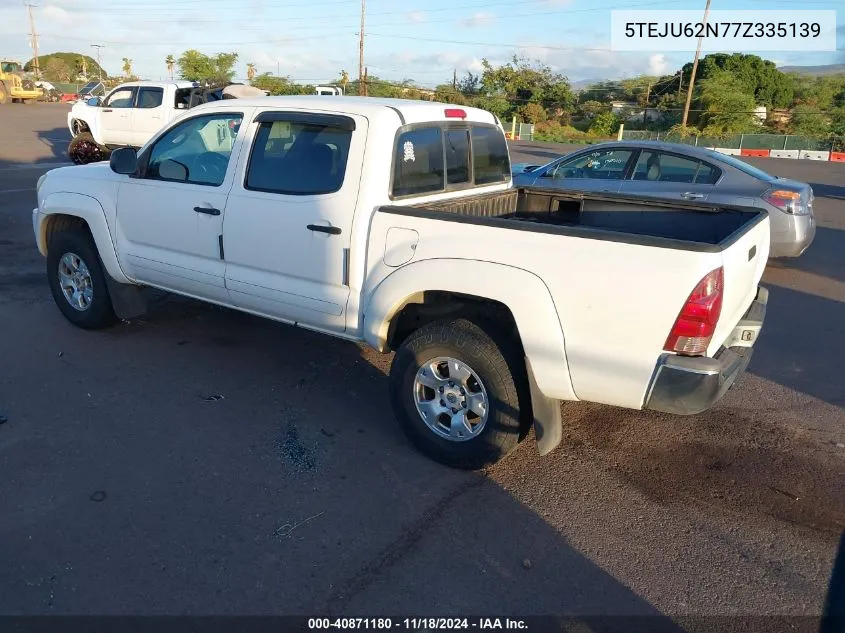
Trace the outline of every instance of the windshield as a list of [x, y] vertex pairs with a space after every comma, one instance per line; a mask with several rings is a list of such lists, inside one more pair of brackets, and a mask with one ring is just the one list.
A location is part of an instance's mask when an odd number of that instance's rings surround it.
[[769, 174], [739, 159], [729, 155], [722, 154], [713, 150], [709, 150], [709, 154], [714, 158], [735, 168], [752, 177], [768, 182], [776, 180], [776, 177]]

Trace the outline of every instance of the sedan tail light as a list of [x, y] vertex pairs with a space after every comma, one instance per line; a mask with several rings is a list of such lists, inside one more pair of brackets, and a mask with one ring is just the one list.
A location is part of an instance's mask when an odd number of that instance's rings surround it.
[[809, 212], [808, 207], [802, 197], [801, 193], [795, 191], [780, 189], [772, 189], [763, 194], [762, 199], [784, 212], [795, 215], [804, 215]]

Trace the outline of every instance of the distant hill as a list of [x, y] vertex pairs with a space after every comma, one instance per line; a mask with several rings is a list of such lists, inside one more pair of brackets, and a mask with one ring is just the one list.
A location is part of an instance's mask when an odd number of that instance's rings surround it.
[[582, 91], [594, 84], [598, 83], [603, 80], [595, 79], [583, 79], [585, 80], [572, 81], [570, 84], [572, 90], [576, 92]]
[[803, 75], [816, 76], [841, 74], [845, 74], [845, 64], [829, 64], [831, 65], [809, 66], [782, 66], [778, 68], [781, 72], [788, 73], [795, 73]]
[[[50, 81], [69, 82], [75, 81], [84, 69], [88, 77], [108, 76], [105, 70], [100, 68], [95, 60], [91, 56], [72, 52], [57, 52], [38, 57], [40, 72]], [[29, 59], [24, 66], [25, 71], [30, 72], [33, 68], [33, 59]]]

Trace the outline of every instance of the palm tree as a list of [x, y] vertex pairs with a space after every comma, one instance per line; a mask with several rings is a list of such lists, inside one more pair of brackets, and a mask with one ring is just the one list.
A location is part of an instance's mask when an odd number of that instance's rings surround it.
[[125, 57], [122, 58], [123, 64], [122, 68], [124, 73], [127, 78], [131, 76], [132, 64], [133, 60]]
[[174, 70], [176, 62], [175, 58], [171, 55], [167, 55], [165, 61], [168, 72], [172, 81], [174, 74]]
[[254, 64], [252, 63], [248, 63], [247, 66], [247, 77], [249, 81], [253, 80], [256, 74], [256, 68]]

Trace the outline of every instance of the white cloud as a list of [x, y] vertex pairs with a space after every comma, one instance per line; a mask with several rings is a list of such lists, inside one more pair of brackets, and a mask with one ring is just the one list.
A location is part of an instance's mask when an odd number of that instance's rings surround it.
[[427, 14], [422, 11], [412, 11], [407, 14], [407, 18], [410, 23], [421, 23], [427, 21]]
[[653, 75], [665, 75], [669, 65], [664, 54], [654, 54], [649, 57], [649, 73]]
[[494, 14], [486, 12], [477, 12], [472, 17], [462, 20], [461, 23], [465, 28], [473, 28], [487, 26], [491, 24], [495, 21], [496, 17]]
[[564, 74], [572, 80], [589, 79], [599, 77], [608, 79], [630, 77], [645, 74], [666, 74], [671, 71], [671, 64], [664, 54], [618, 52], [607, 50], [585, 50], [575, 51], [554, 50], [528, 45], [520, 46], [520, 52], [529, 57], [541, 60], [556, 71]]

